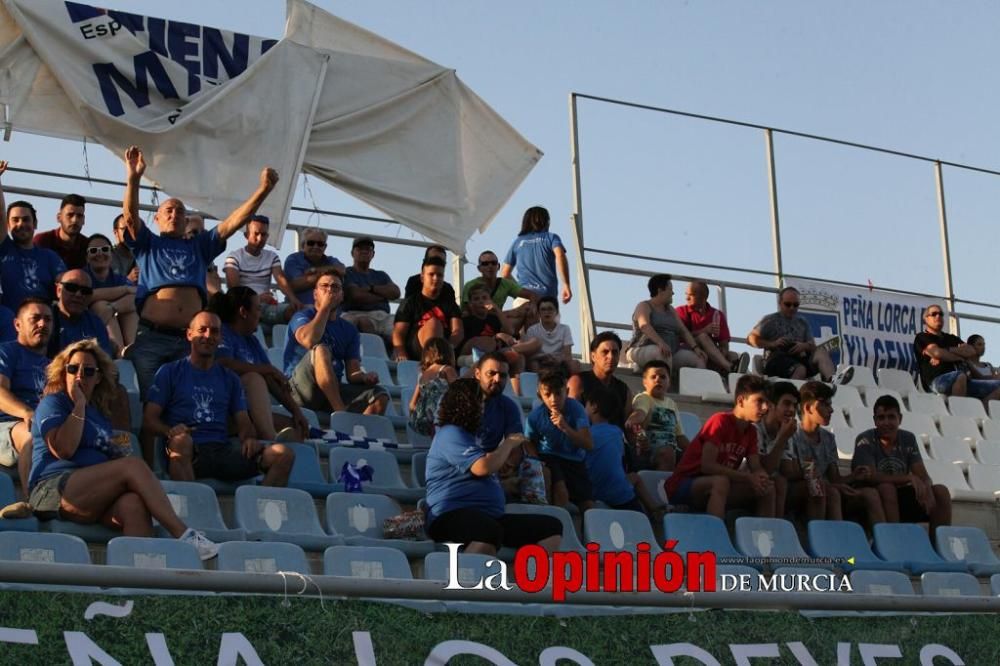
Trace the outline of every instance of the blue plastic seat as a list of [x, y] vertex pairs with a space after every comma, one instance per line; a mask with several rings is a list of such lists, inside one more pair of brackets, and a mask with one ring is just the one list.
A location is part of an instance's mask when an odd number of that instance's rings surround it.
[[343, 490], [343, 484], [328, 482], [323, 474], [321, 461], [314, 445], [298, 443], [286, 443], [295, 453], [294, 463], [288, 479], [287, 487], [304, 490], [314, 497], [322, 499], [326, 497], [329, 493]]
[[383, 340], [379, 335], [370, 333], [360, 332], [360, 343], [362, 356], [380, 357], [387, 360], [389, 359], [388, 355], [385, 348], [385, 344]]
[[389, 441], [395, 441], [395, 430], [390, 421], [385, 416], [360, 414], [346, 411], [340, 411], [331, 413], [330, 420], [330, 429], [356, 436], [365, 437]]
[[127, 359], [115, 359], [114, 362], [118, 375], [118, 383], [129, 392], [134, 392], [138, 394], [139, 390], [139, 386], [136, 371], [132, 362]]
[[234, 541], [220, 544], [216, 568], [223, 571], [235, 571], [249, 573], [258, 573], [295, 572], [305, 575], [312, 575], [304, 550], [292, 543]]
[[[717, 517], [709, 514], [681, 513], [669, 513], [664, 516], [663, 525], [664, 539], [678, 541], [674, 551], [685, 556], [688, 552], [713, 552], [719, 558], [734, 563], [745, 559], [743, 555], [735, 548], [730, 539], [725, 523]], [[761, 569], [760, 565], [750, 565], [756, 569]]]
[[917, 524], [903, 523], [879, 523], [874, 526], [874, 548], [877, 555], [888, 561], [900, 561], [912, 575], [919, 575], [927, 571], [958, 572], [967, 572], [968, 568], [964, 563], [949, 562], [941, 558], [934, 550], [924, 529]]
[[361, 357], [361, 365], [363, 370], [367, 372], [375, 372], [378, 376], [380, 385], [393, 397], [399, 397], [401, 387], [394, 381], [391, 374], [385, 357], [371, 356], [365, 356]]
[[202, 569], [202, 563], [194, 546], [176, 539], [164, 539], [120, 536], [110, 540], [107, 545], [107, 565], [124, 566], [146, 569]]
[[[741, 517], [736, 520], [735, 535], [737, 548], [750, 558], [795, 558], [805, 560], [809, 557], [800, 544], [794, 526], [787, 520], [772, 518]], [[830, 565], [804, 563], [798, 566], [808, 568], [831, 569]]]
[[[33, 532], [38, 531], [39, 527], [37, 519], [33, 516], [21, 519], [0, 519], [0, 532], [11, 531]], [[8, 474], [0, 472], [0, 508], [4, 507], [17, 501], [16, 495], [12, 478]], [[15, 475], [17, 470], [12, 470]]]
[[664, 486], [664, 481], [672, 476], [672, 472], [655, 470], [639, 470], [638, 475], [648, 493], [652, 497], [658, 502], [657, 507], [660, 507], [669, 505], [669, 500], [666, 494]]
[[854, 593], [883, 596], [890, 595], [914, 595], [915, 591], [909, 578], [906, 574], [895, 571], [877, 571], [858, 569], [851, 572], [849, 576]]
[[[314, 411], [308, 408], [300, 407], [303, 414], [310, 426], [316, 428], [322, 428], [318, 414]], [[272, 405], [272, 413], [282, 415], [291, 418], [291, 414], [288, 409], [281, 405]]]
[[[181, 520], [190, 527], [202, 531], [207, 538], [215, 542], [238, 541], [245, 540], [246, 534], [244, 529], [230, 529], [224, 522], [216, 493], [208, 486], [198, 482], [184, 482], [163, 480], [161, 484], [175, 512]], [[160, 530], [161, 536], [168, 536], [161, 526]]]
[[425, 450], [430, 448], [432, 441], [432, 437], [427, 435], [422, 434], [416, 431], [407, 423], [405, 427], [408, 443], [415, 448], [423, 449]]
[[991, 594], [994, 596], [1000, 596], [1000, 574], [995, 574], [990, 577], [990, 584]]
[[[272, 343], [271, 347], [281, 350], [283, 351], [287, 340], [288, 326], [287, 324], [276, 324], [272, 326], [271, 333]], [[281, 367], [280, 365], [275, 367]]]
[[424, 488], [409, 488], [403, 481], [396, 458], [389, 452], [378, 450], [370, 450], [347, 447], [338, 447], [331, 450], [329, 456], [329, 472], [331, 480], [337, 481], [340, 477], [344, 463], [351, 463], [360, 468], [366, 464], [373, 468], [373, 477], [371, 482], [362, 482], [363, 492], [386, 495], [403, 503], [414, 504], [426, 494]]
[[330, 546], [343, 545], [343, 539], [338, 535], [331, 535], [325, 532], [320, 523], [312, 497], [304, 491], [298, 489], [257, 486], [244, 486], [237, 489], [235, 496], [234, 515], [237, 526], [246, 530], [248, 540], [259, 541], [279, 541], [293, 543], [307, 550], [323, 550]]
[[435, 550], [437, 544], [425, 538], [413, 539], [385, 539], [383, 527], [385, 519], [400, 515], [402, 511], [401, 507], [388, 496], [364, 493], [346, 493], [338, 492], [329, 494], [326, 501], [327, 526], [329, 531], [341, 535], [348, 545], [371, 546], [383, 546], [398, 549], [411, 558], [420, 558]]
[[266, 350], [270, 364], [277, 368], [284, 370], [284, 347], [275, 346]]
[[396, 375], [397, 383], [402, 387], [414, 387], [418, 383], [421, 372], [420, 363], [415, 360], [406, 360], [397, 362], [396, 369]]
[[697, 435], [701, 427], [701, 419], [695, 414], [690, 412], [682, 411], [679, 414], [681, 426], [687, 438], [691, 440]]
[[937, 552], [947, 561], [964, 564], [973, 575], [985, 577], [1000, 573], [1000, 559], [994, 554], [986, 535], [980, 528], [972, 527], [946, 526], [939, 526], [936, 531]]
[[922, 595], [927, 596], [968, 596], [977, 597], [982, 595], [981, 587], [976, 577], [970, 574], [957, 572], [925, 572], [921, 577]]
[[379, 546], [334, 546], [325, 550], [323, 559], [325, 575], [359, 578], [390, 579], [412, 580], [413, 575], [406, 557], [400, 550]]
[[[872, 551], [863, 529], [858, 523], [846, 521], [811, 520], [807, 525], [810, 550], [816, 558], [835, 558], [843, 560], [837, 567], [845, 571], [856, 569], [905, 571], [904, 562], [888, 562], [877, 557]], [[854, 565], [847, 562], [847, 558], [854, 558]]]
[[43, 562], [88, 565], [92, 563], [86, 543], [81, 539], [72, 535], [30, 532], [0, 532], [0, 561]]
[[635, 511], [607, 509], [592, 509], [584, 513], [583, 520], [584, 542], [589, 543], [598, 543], [602, 551], [624, 551], [635, 552], [637, 543], [648, 543], [652, 552], [656, 553], [661, 550], [648, 519], [645, 514]]
[[528, 398], [533, 399], [536, 395], [538, 391], [538, 387], [539, 373], [529, 371], [525, 371], [520, 374], [521, 394], [522, 398]]
[[415, 487], [424, 488], [426, 485], [426, 465], [428, 453], [422, 451], [414, 454], [410, 461], [411, 471], [411, 485]]
[[559, 520], [563, 527], [561, 544], [559, 550], [572, 551], [583, 553], [585, 549], [579, 538], [577, 531], [570, 514], [565, 508], [553, 505], [511, 503], [506, 505], [505, 512], [509, 514], [528, 515], [544, 515], [553, 517]]

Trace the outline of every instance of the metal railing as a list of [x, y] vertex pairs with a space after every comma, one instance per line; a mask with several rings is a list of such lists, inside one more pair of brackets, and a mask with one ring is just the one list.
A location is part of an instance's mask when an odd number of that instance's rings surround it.
[[[952, 331], [958, 335], [961, 318], [995, 324], [1000, 323], [1000, 306], [957, 297], [954, 287], [943, 169], [945, 167], [1000, 177], [1000, 171], [862, 143], [758, 124], [581, 93], [570, 93], [569, 102], [573, 196], [572, 230], [579, 258], [577, 269], [580, 297], [580, 327], [581, 349], [587, 349], [595, 332], [595, 326], [631, 330], [631, 323], [603, 321], [595, 318], [590, 282], [590, 271], [609, 272], [651, 277], [655, 272], [589, 262], [587, 254], [601, 254], [637, 260], [645, 260], [710, 270], [723, 270], [773, 277], [774, 287], [769, 289], [746, 282], [729, 282], [709, 278], [703, 275], [675, 276], [680, 279], [701, 279], [722, 289], [719, 309], [725, 311], [725, 288], [774, 292], [783, 285], [785, 278], [796, 278], [868, 288], [870, 285], [861, 285], [815, 276], [792, 275], [784, 271], [781, 238], [777, 173], [774, 143], [774, 134], [841, 146], [930, 164], [933, 168], [942, 254], [943, 294], [924, 294], [898, 289], [878, 289], [903, 294], [932, 297], [946, 303], [952, 317]], [[579, 118], [579, 99], [717, 124], [761, 131], [763, 135], [767, 176], [773, 262], [773, 271], [765, 271], [638, 255], [586, 246], [581, 169]], [[996, 316], [956, 311], [959, 304], [988, 308], [996, 311]]]

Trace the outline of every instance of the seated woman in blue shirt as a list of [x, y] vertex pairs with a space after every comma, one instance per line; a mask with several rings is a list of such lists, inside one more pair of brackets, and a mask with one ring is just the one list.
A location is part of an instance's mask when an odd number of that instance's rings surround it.
[[505, 515], [505, 496], [497, 475], [512, 451], [527, 441], [523, 435], [513, 435], [504, 439], [497, 448], [489, 452], [484, 450], [475, 434], [479, 429], [483, 413], [483, 395], [475, 379], [459, 379], [452, 383], [439, 404], [439, 424], [428, 455], [426, 471], [427, 533], [434, 541], [465, 544], [464, 552], [495, 555], [501, 546], [518, 547], [536, 543], [551, 552], [557, 549], [561, 541], [562, 526], [558, 519], [541, 515]]
[[202, 560], [216, 556], [217, 546], [201, 533], [186, 526], [175, 513], [162, 487], [142, 459], [131, 455], [128, 434], [114, 435], [108, 419], [115, 394], [115, 371], [112, 361], [93, 339], [84, 339], [70, 345], [52, 360], [47, 369], [47, 382], [32, 422], [33, 448], [31, 473], [29, 479], [29, 502], [40, 519], [58, 518], [84, 524], [98, 522], [120, 529], [128, 536], [153, 536], [152, 517], [173, 536], [195, 546]]

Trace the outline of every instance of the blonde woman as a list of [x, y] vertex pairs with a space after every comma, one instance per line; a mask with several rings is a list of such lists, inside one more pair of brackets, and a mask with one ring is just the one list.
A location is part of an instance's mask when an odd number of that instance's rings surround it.
[[203, 560], [216, 556], [217, 546], [201, 533], [186, 526], [174, 512], [159, 482], [141, 459], [130, 456], [128, 438], [114, 438], [109, 418], [116, 389], [113, 362], [94, 339], [85, 339], [70, 345], [56, 356], [48, 366], [46, 386], [32, 422], [33, 452], [29, 483], [30, 503], [40, 520], [59, 518], [85, 524], [98, 522], [120, 529], [128, 536], [153, 536], [151, 517], [155, 518], [171, 535], [194, 546]]

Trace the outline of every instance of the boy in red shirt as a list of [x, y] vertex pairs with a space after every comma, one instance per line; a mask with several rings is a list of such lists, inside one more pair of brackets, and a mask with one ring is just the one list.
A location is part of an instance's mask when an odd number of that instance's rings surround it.
[[[754, 500], [756, 515], [760, 517], [773, 517], [775, 510], [775, 491], [773, 482], [761, 464], [758, 453], [757, 430], [754, 426], [767, 412], [767, 382], [758, 376], [746, 375], [738, 381], [735, 390], [735, 403], [732, 411], [716, 413], [707, 420], [697, 435], [686, 449], [672, 476], [664, 484], [671, 504], [684, 504], [724, 519], [727, 506], [735, 506]], [[738, 469], [745, 458], [748, 462], [749, 472]]]

